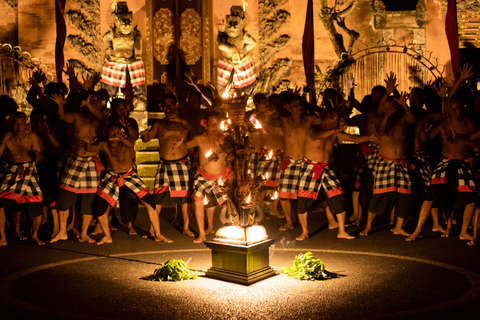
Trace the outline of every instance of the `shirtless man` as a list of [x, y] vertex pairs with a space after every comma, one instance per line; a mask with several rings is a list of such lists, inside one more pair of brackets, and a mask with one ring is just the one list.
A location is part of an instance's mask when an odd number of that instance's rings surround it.
[[33, 225], [31, 237], [32, 240], [39, 245], [45, 244], [38, 237], [38, 231], [40, 227], [42, 219], [42, 204], [43, 198], [39, 183], [36, 166], [36, 162], [41, 156], [41, 149], [38, 136], [33, 132], [27, 129], [27, 115], [21, 112], [16, 112], [11, 115], [12, 127], [12, 132], [6, 132], [2, 137], [0, 145], [0, 158], [6, 151], [7, 162], [0, 188], [0, 246], [7, 245], [5, 230], [6, 217], [4, 208], [11, 205], [19, 204], [25, 208], [31, 218], [33, 218]]
[[303, 159], [304, 162], [298, 186], [298, 205], [297, 210], [300, 223], [302, 227], [302, 234], [295, 239], [299, 242], [309, 238], [307, 218], [308, 211], [312, 209], [321, 189], [324, 194], [331, 212], [336, 215], [338, 223], [338, 238], [351, 239], [356, 238], [345, 231], [345, 220], [346, 216], [345, 201], [342, 187], [334, 172], [329, 164], [331, 153], [335, 140], [344, 141], [349, 141], [360, 143], [368, 141], [379, 142], [378, 138], [374, 136], [353, 136], [341, 132], [346, 126], [339, 127], [339, 122], [338, 113], [334, 110], [323, 111], [320, 124], [309, 129], [305, 141], [305, 155]]
[[[373, 194], [369, 204], [369, 210], [367, 220], [367, 225], [360, 235], [368, 235], [371, 230], [373, 221], [376, 215], [383, 215], [390, 212], [394, 207], [397, 218], [397, 222], [395, 226], [391, 231], [395, 234], [409, 236], [402, 228], [404, 220], [410, 207], [412, 198], [412, 187], [409, 170], [409, 166], [405, 159], [407, 151], [407, 142], [406, 123], [412, 124], [416, 122], [416, 118], [406, 103], [406, 94], [402, 93], [399, 100], [389, 96], [384, 103], [383, 114], [376, 127], [381, 142], [378, 149], [379, 156], [374, 174], [374, 185]], [[391, 84], [387, 84], [387, 94], [389, 95], [395, 87], [393, 80]]]
[[[194, 187], [195, 215], [197, 221], [199, 232], [199, 237], [192, 242], [201, 243], [206, 240], [206, 235], [214, 233], [213, 222], [214, 207], [207, 210], [207, 217], [208, 227], [205, 231], [204, 220], [204, 199], [209, 193], [213, 193], [216, 201], [220, 206], [227, 200], [226, 196], [220, 193], [218, 186], [218, 180], [220, 177], [224, 181], [228, 179], [229, 169], [226, 161], [227, 153], [221, 151], [221, 147], [224, 137], [220, 129], [221, 120], [217, 113], [213, 112], [208, 116], [208, 123], [204, 134], [195, 136], [192, 140], [184, 143], [182, 139], [177, 144], [186, 149], [199, 146], [199, 160], [200, 164], [195, 175]], [[213, 157], [206, 158], [206, 154], [210, 151], [213, 153]]]
[[[460, 97], [452, 97], [449, 104], [448, 115], [438, 126], [434, 128], [430, 134], [430, 139], [441, 133], [442, 140], [442, 159], [433, 173], [431, 182], [422, 205], [416, 229], [411, 236], [407, 238], [407, 241], [413, 241], [419, 236], [425, 221], [428, 216], [434, 200], [442, 197], [445, 201], [445, 214], [448, 218], [446, 231], [441, 236], [448, 237], [451, 231], [453, 216], [453, 209], [465, 206], [463, 218], [463, 222], [459, 238], [463, 240], [472, 240], [472, 238], [467, 232], [475, 207], [476, 191], [474, 179], [475, 178], [471, 163], [470, 146], [470, 142], [463, 139], [457, 139], [456, 135], [472, 135], [476, 130], [476, 126], [472, 120], [464, 117], [464, 107]], [[457, 179], [454, 181], [446, 180], [453, 176]]]
[[126, 135], [122, 125], [112, 122], [106, 127], [106, 133], [108, 142], [102, 141], [92, 144], [94, 141], [88, 134], [81, 139], [87, 143], [85, 149], [90, 152], [97, 152], [101, 151], [105, 154], [107, 162], [107, 171], [100, 184], [93, 203], [94, 214], [97, 216], [105, 236], [96, 244], [112, 243], [108, 222], [108, 206], [114, 207], [122, 192], [134, 194], [146, 208], [154, 231], [155, 241], [171, 243], [173, 241], [168, 239], [161, 234], [160, 229], [159, 217], [155, 210], [155, 203], [153, 197], [143, 182], [138, 176], [133, 160], [135, 155], [134, 142]]
[[283, 132], [283, 138], [284, 154], [282, 163], [279, 166], [283, 172], [283, 176], [279, 183], [279, 192], [281, 206], [286, 218], [286, 224], [278, 230], [285, 231], [293, 229], [293, 223], [291, 215], [291, 206], [290, 199], [297, 200], [298, 180], [303, 164], [303, 160], [305, 148], [305, 144], [307, 133], [311, 126], [320, 123], [320, 118], [313, 116], [305, 116], [302, 101], [299, 96], [293, 96], [286, 108], [291, 114], [287, 117], [282, 117], [278, 119], [269, 118], [266, 121], [274, 126], [281, 127]]
[[[150, 130], [145, 130], [140, 133], [143, 142], [147, 142], [154, 138], [159, 140], [159, 148], [160, 160], [155, 179], [155, 187], [153, 196], [155, 201], [157, 214], [160, 214], [163, 205], [179, 204], [181, 208], [184, 223], [183, 228], [183, 233], [188, 236], [195, 236], [189, 227], [188, 202], [190, 184], [189, 179], [190, 162], [189, 161], [189, 150], [182, 145], [179, 146], [174, 143], [180, 140], [186, 140], [189, 134], [195, 131], [194, 127], [186, 121], [178, 117], [177, 102], [176, 97], [171, 94], [165, 94], [160, 101], [160, 106], [165, 114], [166, 118], [159, 121], [155, 122]], [[154, 236], [152, 227], [149, 235]]]
[[100, 173], [103, 169], [98, 156], [98, 152], [89, 151], [85, 150], [86, 143], [80, 138], [88, 134], [93, 138], [100, 136], [108, 117], [102, 112], [102, 95], [95, 93], [88, 96], [82, 103], [82, 107], [80, 112], [65, 112], [64, 108], [65, 100], [61, 95], [54, 95], [53, 100], [58, 104], [58, 117], [65, 122], [72, 125], [74, 129], [71, 139], [70, 155], [67, 160], [59, 181], [59, 192], [57, 200], [57, 207], [59, 214], [60, 229], [57, 235], [50, 240], [51, 243], [68, 239], [67, 230], [67, 221], [69, 213], [69, 209], [77, 202], [77, 198], [80, 194], [81, 202], [82, 225], [79, 242], [95, 243], [96, 241], [88, 236], [87, 232], [92, 218], [92, 203], [100, 181]]

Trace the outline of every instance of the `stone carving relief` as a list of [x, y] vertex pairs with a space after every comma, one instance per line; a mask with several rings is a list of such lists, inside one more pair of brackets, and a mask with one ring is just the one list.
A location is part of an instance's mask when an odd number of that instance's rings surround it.
[[426, 2], [425, 0], [421, 0], [417, 3], [416, 10], [416, 22], [419, 28], [421, 28], [425, 26], [427, 21], [426, 20], [426, 10], [427, 12], [426, 6]]
[[9, 5], [11, 6], [9, 7], [16, 8], [18, 7], [18, 0], [6, 0], [6, 3]]
[[168, 8], [163, 8], [157, 11], [153, 19], [154, 51], [154, 55], [157, 61], [164, 65], [168, 65], [172, 61], [174, 57], [175, 33], [175, 25], [174, 21], [175, 19], [173, 13]]
[[182, 59], [189, 65], [193, 65], [201, 58], [202, 54], [202, 48], [201, 41], [202, 35], [201, 18], [197, 12], [194, 9], [188, 8], [181, 14], [180, 19], [180, 29], [181, 33], [179, 46], [181, 54]]
[[375, 0], [373, 4], [374, 16], [374, 24], [376, 29], [382, 29], [386, 27], [387, 21], [386, 8], [384, 3], [380, 0]]

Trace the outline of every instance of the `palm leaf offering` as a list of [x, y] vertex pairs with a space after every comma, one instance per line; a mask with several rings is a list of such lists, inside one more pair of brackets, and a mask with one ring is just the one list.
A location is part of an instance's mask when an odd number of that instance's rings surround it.
[[149, 281], [179, 281], [191, 279], [196, 279], [198, 274], [194, 271], [187, 268], [187, 263], [182, 260], [166, 260], [159, 268], [155, 269], [154, 274], [150, 276]]
[[281, 270], [282, 273], [290, 277], [300, 280], [322, 280], [332, 278], [329, 274], [325, 269], [324, 263], [319, 259], [315, 259], [311, 251], [306, 253], [298, 255], [294, 258], [293, 265], [291, 268], [286, 267], [282, 267]]

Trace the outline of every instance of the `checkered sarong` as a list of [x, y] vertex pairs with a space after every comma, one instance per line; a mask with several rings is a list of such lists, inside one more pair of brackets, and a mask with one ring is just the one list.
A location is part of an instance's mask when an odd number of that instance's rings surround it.
[[5, 170], [0, 188], [0, 198], [15, 200], [18, 203], [26, 203], [43, 202], [43, 197], [42, 192], [40, 188], [38, 176], [35, 162], [20, 163], [6, 162], [5, 165]]
[[96, 194], [106, 200], [112, 207], [116, 205], [116, 203], [119, 198], [120, 191], [120, 187], [124, 186], [132, 191], [140, 198], [144, 197], [145, 195], [149, 194], [149, 190], [143, 182], [138, 176], [137, 171], [133, 168], [124, 174], [107, 171], [100, 184], [98, 190]]
[[425, 193], [429, 187], [432, 176], [432, 170], [431, 172], [430, 164], [427, 157], [428, 157], [426, 153], [422, 152], [415, 152], [414, 157], [416, 160], [415, 166], [415, 170], [418, 170], [420, 181], [414, 181], [417, 183], [421, 183], [422, 185], [422, 193]]
[[328, 198], [343, 194], [343, 190], [340, 182], [331, 168], [327, 163], [322, 163], [304, 158], [303, 163], [302, 172], [298, 184], [298, 197], [310, 198], [316, 200], [321, 189], [323, 187]]
[[241, 88], [249, 85], [255, 82], [256, 79], [254, 66], [253, 61], [250, 57], [246, 56], [240, 63], [236, 64], [232, 64], [228, 61], [224, 59], [220, 59], [218, 62], [217, 75], [217, 83], [223, 86], [226, 86], [230, 77], [232, 71], [235, 70], [235, 75], [234, 73], [232, 88]]
[[171, 197], [187, 197], [189, 188], [189, 179], [190, 162], [187, 153], [187, 156], [181, 159], [173, 161], [169, 161], [161, 158], [156, 173], [154, 185], [154, 194], [160, 194], [169, 191]]
[[266, 165], [263, 167], [263, 171], [259, 171], [259, 174], [267, 175], [265, 174], [268, 173], [268, 178], [265, 184], [266, 187], [270, 187], [277, 188], [279, 187], [279, 181], [281, 180], [282, 172], [279, 167], [279, 165], [283, 160], [283, 152], [278, 150], [279, 151], [275, 151], [271, 161]]
[[391, 192], [395, 192], [407, 194], [412, 194], [412, 185], [409, 166], [405, 159], [398, 160], [386, 159], [380, 155], [377, 159], [374, 174], [374, 187], [373, 194], [379, 194]]
[[290, 162], [284, 171], [282, 177], [279, 182], [279, 194], [281, 198], [286, 199], [297, 199], [298, 183], [299, 178], [301, 174], [303, 166], [303, 159], [295, 160], [287, 156], [283, 156], [283, 162], [288, 160]]
[[378, 150], [378, 144], [369, 143], [367, 144], [362, 144], [361, 151], [365, 157], [364, 162], [360, 166], [356, 168], [355, 175], [354, 189], [358, 191], [362, 185], [367, 185], [368, 189], [372, 189], [374, 181], [373, 172], [379, 155]]
[[[475, 174], [473, 168], [472, 169], [473, 160], [472, 158], [462, 159], [449, 159], [443, 158], [438, 164], [432, 175], [432, 178], [430, 184], [432, 186], [441, 184], [454, 183], [458, 183], [457, 188], [458, 192], [476, 192], [475, 181]], [[458, 175], [458, 181], [447, 181], [447, 177], [448, 167], [452, 162], [456, 162], [458, 165], [457, 171]]]
[[59, 180], [59, 187], [66, 190], [76, 193], [96, 193], [98, 187], [100, 182], [100, 172], [104, 169], [100, 162], [100, 160], [97, 156], [93, 157], [82, 157], [71, 154], [66, 161], [64, 169]]
[[133, 87], [145, 84], [145, 73], [143, 61], [136, 61], [129, 64], [122, 63], [105, 60], [102, 71], [102, 77], [101, 82], [112, 86], [124, 88], [127, 80], [126, 75], [126, 68], [128, 67], [130, 78], [131, 83], [132, 87]]
[[225, 169], [219, 174], [215, 175], [209, 174], [203, 170], [199, 165], [197, 169], [194, 180], [194, 188], [193, 197], [195, 201], [202, 201], [205, 195], [212, 192], [218, 204], [220, 205], [227, 200], [227, 196], [222, 194], [221, 193], [218, 187], [218, 180], [220, 177], [224, 180], [227, 180], [229, 176], [229, 167], [225, 167]]
[[255, 151], [251, 152], [250, 157], [249, 167], [247, 172], [251, 180], [256, 180], [254, 179], [258, 176], [262, 174], [265, 168], [265, 164], [259, 162], [261, 155], [266, 153], [266, 150], [262, 149], [256, 149]]

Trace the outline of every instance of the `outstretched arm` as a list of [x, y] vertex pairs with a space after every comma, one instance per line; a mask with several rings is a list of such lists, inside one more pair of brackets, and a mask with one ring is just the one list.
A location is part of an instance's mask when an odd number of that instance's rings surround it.
[[379, 143], [381, 142], [379, 138], [375, 135], [366, 136], [352, 135], [341, 132], [338, 132], [337, 137], [338, 141], [350, 141], [356, 143], [371, 142], [375, 143]]
[[150, 130], [143, 130], [140, 134], [141, 137], [143, 142], [147, 142], [151, 140], [156, 137], [159, 129], [159, 125], [158, 122], [155, 122]]

